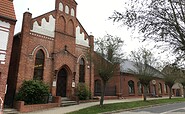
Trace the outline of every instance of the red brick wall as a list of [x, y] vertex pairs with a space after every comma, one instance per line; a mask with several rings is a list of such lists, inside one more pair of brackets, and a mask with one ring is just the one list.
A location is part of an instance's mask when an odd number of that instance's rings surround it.
[[[121, 88], [123, 92], [122, 91], [122, 96], [125, 97], [137, 97], [142, 95], [138, 93], [138, 91], [137, 82], [139, 81], [135, 76], [128, 74], [123, 74], [121, 79], [122, 83], [121, 86], [122, 84], [122, 88]], [[168, 93], [164, 93], [164, 84], [165, 84], [163, 80], [158, 78], [154, 78], [154, 79], [156, 82], [155, 87], [156, 85], [156, 95], [159, 96], [164, 96], [168, 94]], [[129, 94], [128, 85], [128, 81], [131, 80], [134, 82], [135, 94]], [[150, 94], [154, 93], [153, 92], [153, 85], [151, 81], [150, 83]], [[162, 91], [162, 94], [159, 94], [159, 83], [163, 84], [162, 85], [162, 89], [161, 87]], [[168, 91], [169, 93], [169, 88], [168, 87]]]
[[59, 107], [61, 103], [61, 97], [54, 97], [53, 100], [54, 98], [54, 102], [52, 103], [45, 104], [41, 104], [27, 105], [24, 104], [24, 101], [17, 101], [15, 107], [16, 109], [22, 113], [31, 112], [38, 110], [46, 109], [50, 108]]
[[[107, 85], [107, 86], [111, 87], [112, 86], [116, 86], [116, 95], [119, 97], [141, 97], [142, 93], [141, 95], [138, 91], [137, 82], [139, 81], [134, 75], [128, 74], [122, 74], [120, 75], [116, 75], [111, 78]], [[156, 85], [155, 83], [156, 89], [156, 95], [159, 96], [167, 96], [169, 92], [169, 88], [167, 88], [168, 93], [165, 93], [164, 90], [164, 84], [165, 84], [163, 80], [158, 78], [153, 79], [156, 81]], [[128, 87], [129, 89], [128, 83], [131, 79], [134, 83], [134, 90], [135, 90], [134, 94], [129, 94], [129, 90]], [[147, 95], [151, 95], [153, 92], [153, 85], [150, 81], [150, 93]], [[159, 83], [163, 84], [162, 85], [162, 94], [159, 94]], [[100, 79], [100, 77], [99, 76], [95, 76], [95, 79], [94, 80]]]

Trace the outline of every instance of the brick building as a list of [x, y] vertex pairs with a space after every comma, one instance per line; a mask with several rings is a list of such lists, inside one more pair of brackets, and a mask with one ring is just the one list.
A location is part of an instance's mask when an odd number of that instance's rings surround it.
[[[77, 4], [74, 0], [56, 0], [55, 9], [51, 11], [41, 15], [33, 18], [31, 12], [25, 12], [23, 15], [22, 29], [20, 33], [16, 34], [13, 39], [13, 33], [15, 22], [15, 15], [13, 9], [13, 3], [7, 0], [3, 0], [12, 5], [12, 7], [5, 7], [12, 9], [12, 15], [8, 18], [4, 18], [5, 16], [0, 17], [0, 33], [5, 34], [2, 38], [8, 39], [7, 49], [0, 44], [0, 86], [4, 85], [0, 89], [0, 94], [2, 98], [5, 93], [6, 78], [7, 80], [7, 92], [5, 98], [5, 105], [12, 107], [15, 95], [24, 80], [30, 80], [35, 79], [42, 80], [50, 85], [50, 90], [53, 96], [67, 97], [71, 99], [75, 98], [75, 89], [78, 83], [81, 82], [85, 83], [88, 85], [92, 95], [99, 96], [101, 92], [101, 81], [98, 75], [94, 74], [94, 66], [91, 62], [88, 56], [93, 55], [94, 45], [94, 37], [86, 32], [82, 25], [79, 21], [76, 16]], [[120, 64], [120, 68], [117, 72], [109, 82], [107, 86], [106, 92], [106, 96], [110, 96], [115, 98], [122, 97], [137, 97], [142, 95], [143, 88], [141, 86], [137, 77], [124, 70], [130, 66], [129, 62]], [[156, 77], [155, 81], [152, 81], [148, 93], [150, 94], [155, 92], [156, 95], [167, 95], [168, 89], [160, 77]], [[3, 43], [7, 40], [0, 40], [0, 43]], [[4, 57], [6, 51], [6, 59]], [[0, 12], [2, 8], [0, 5]], [[10, 51], [12, 46], [12, 52]], [[9, 58], [11, 53], [11, 59]], [[9, 72], [7, 71], [9, 66]], [[6, 35], [9, 34], [9, 37]]]
[[[13, 0], [0, 0], [0, 99], [1, 97], [4, 101], [4, 97], [6, 92], [6, 86], [8, 74], [9, 66], [10, 62], [10, 58], [12, 46], [13, 37], [14, 33], [14, 30], [16, 22], [16, 18], [14, 10]], [[1, 100], [0, 102], [1, 104]]]
[[[107, 85], [106, 92], [105, 91], [106, 98], [117, 98], [122, 97], [120, 98], [138, 97], [142, 97], [144, 89], [142, 85], [140, 83], [138, 79], [130, 70], [131, 68], [132, 70], [136, 69], [134, 65], [135, 63], [128, 60], [126, 60], [120, 64], [120, 69], [118, 72], [120, 73], [116, 73], [110, 80]], [[161, 73], [155, 69], [154, 68], [152, 69], [156, 71], [154, 78], [150, 83], [150, 85], [147, 92], [149, 97], [167, 96], [169, 92], [169, 88], [165, 83], [163, 80], [163, 77]], [[98, 97], [101, 93], [101, 89], [100, 91], [101, 85], [101, 80], [98, 75], [97, 77], [96, 74], [94, 78], [95, 80], [94, 84], [95, 86], [94, 91], [94, 95]]]
[[31, 12], [25, 12], [23, 15], [22, 29], [20, 33], [16, 34], [14, 37], [13, 43], [12, 58], [11, 58], [9, 75], [7, 83], [6, 105], [12, 106], [15, 95], [24, 80], [28, 80], [35, 79], [42, 80], [50, 85], [52, 96], [58, 96], [67, 97], [73, 100], [76, 85], [80, 82], [86, 83], [89, 87], [93, 96], [94, 80], [94, 75], [93, 66], [86, 56], [89, 52], [90, 54], [93, 49], [94, 39], [92, 35], [88, 35], [84, 28], [76, 17], [77, 3], [73, 0], [56, 0], [56, 4], [54, 10], [39, 16], [33, 18]]

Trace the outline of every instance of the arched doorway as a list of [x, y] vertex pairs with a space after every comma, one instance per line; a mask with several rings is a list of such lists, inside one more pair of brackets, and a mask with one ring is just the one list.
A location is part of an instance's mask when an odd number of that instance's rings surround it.
[[67, 76], [68, 76], [67, 72], [65, 68], [63, 68], [58, 72], [57, 81], [57, 87], [56, 94], [57, 96], [66, 97], [67, 82]]

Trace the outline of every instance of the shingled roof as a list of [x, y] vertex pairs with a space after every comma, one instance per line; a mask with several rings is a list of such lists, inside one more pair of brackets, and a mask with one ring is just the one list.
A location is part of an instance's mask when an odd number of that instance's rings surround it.
[[[136, 62], [134, 62], [129, 60], [125, 60], [121, 63], [120, 64], [120, 72], [123, 73], [128, 73], [132, 74], [133, 72], [132, 71], [138, 72], [139, 69], [136, 67]], [[163, 74], [161, 72], [149, 65], [148, 65], [151, 69], [150, 68], [149, 72], [153, 71], [155, 74], [153, 75], [154, 77], [163, 78]]]
[[14, 9], [13, 0], [0, 0], [0, 16], [8, 19], [15, 20], [16, 20], [15, 12]]

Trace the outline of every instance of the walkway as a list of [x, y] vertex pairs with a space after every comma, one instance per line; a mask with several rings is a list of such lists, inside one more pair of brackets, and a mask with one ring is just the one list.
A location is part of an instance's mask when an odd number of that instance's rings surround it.
[[[44, 110], [38, 111], [27, 113], [20, 113], [23, 114], [64, 114], [70, 112], [76, 111], [84, 108], [90, 107], [96, 105], [100, 104], [98, 103], [100, 102], [92, 102], [88, 103], [80, 103], [79, 105], [75, 105], [66, 107], [60, 107]], [[117, 103], [122, 102], [128, 102], [142, 100], [141, 98], [133, 98], [131, 99], [123, 99], [109, 100], [105, 100], [104, 103], [105, 104]], [[167, 97], [162, 97], [164, 98], [147, 98], [147, 100], [158, 99], [162, 99]]]

